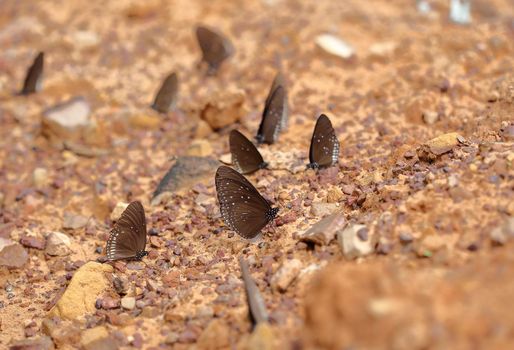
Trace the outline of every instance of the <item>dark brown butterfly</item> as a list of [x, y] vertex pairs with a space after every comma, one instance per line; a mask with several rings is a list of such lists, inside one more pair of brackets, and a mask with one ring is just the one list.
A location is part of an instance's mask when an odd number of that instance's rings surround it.
[[319, 168], [329, 167], [337, 164], [340, 146], [334, 129], [327, 115], [321, 114], [317, 120], [312, 137], [309, 154], [310, 165], [307, 166], [314, 169]]
[[284, 76], [279, 71], [275, 77], [272, 83], [270, 90], [266, 99], [265, 106], [267, 106], [270, 102], [271, 98], [278, 87], [281, 87], [285, 89], [284, 96], [284, 101], [283, 114], [281, 120], [281, 132], [287, 128], [288, 118], [288, 104], [287, 95], [286, 82]]
[[266, 101], [261, 122], [256, 137], [257, 142], [270, 144], [275, 143], [278, 138], [279, 133], [287, 126], [288, 113], [287, 96], [282, 75], [278, 74], [274, 80]]
[[226, 166], [220, 166], [216, 172], [215, 181], [218, 200], [220, 204], [221, 215], [226, 225], [243, 237], [249, 239], [253, 238], [271, 221], [275, 218], [279, 210], [278, 208], [272, 208], [266, 200], [246, 178], [233, 169]]
[[232, 162], [238, 171], [243, 174], [247, 174], [266, 167], [267, 163], [263, 159], [261, 155], [253, 143], [237, 130], [232, 130], [229, 137], [229, 141], [232, 158]]
[[250, 274], [249, 268], [247, 262], [241, 257], [239, 261], [246, 292], [250, 315], [254, 323], [268, 322], [269, 317], [267, 312], [265, 303], [259, 290], [256, 284], [252, 278]]
[[213, 29], [202, 26], [198, 26], [196, 29], [196, 34], [202, 53], [202, 60], [208, 64], [209, 68], [209, 73], [213, 73], [218, 70], [219, 67], [223, 61], [233, 54], [234, 48], [228, 38]]
[[177, 98], [178, 92], [178, 81], [176, 73], [170, 73], [166, 78], [162, 84], [155, 98], [152, 108], [161, 113], [166, 113], [175, 106]]
[[27, 72], [21, 92], [21, 94], [25, 95], [37, 92], [41, 89], [44, 61], [44, 53], [40, 52], [36, 57]]
[[136, 260], [140, 260], [149, 253], [145, 251], [146, 241], [146, 222], [144, 209], [142, 205], [139, 201], [134, 201], [129, 204], [122, 214], [120, 218], [116, 223], [111, 231], [106, 247], [106, 252], [107, 260], [113, 261], [123, 259]]

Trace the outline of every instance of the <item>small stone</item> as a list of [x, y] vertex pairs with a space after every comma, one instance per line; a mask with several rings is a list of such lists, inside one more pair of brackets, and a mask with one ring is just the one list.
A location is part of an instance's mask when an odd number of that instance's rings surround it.
[[352, 195], [354, 193], [355, 189], [355, 187], [351, 185], [343, 185], [342, 188], [343, 193], [347, 195]]
[[192, 156], [203, 157], [211, 155], [213, 152], [213, 150], [210, 142], [206, 140], [194, 140], [190, 145], [186, 152], [187, 156]]
[[338, 212], [330, 215], [326, 217], [319, 221], [306, 231], [298, 236], [300, 241], [312, 242], [316, 244], [324, 245], [328, 245], [334, 238], [338, 230], [340, 230], [345, 226], [346, 222], [345, 218], [343, 214]]
[[51, 350], [55, 349], [54, 344], [49, 336], [40, 336], [40, 337], [21, 340], [13, 342], [9, 347], [9, 350]]
[[230, 125], [239, 120], [246, 112], [245, 104], [246, 94], [242, 89], [229, 88], [214, 92], [205, 97], [200, 110], [200, 116], [214, 131]]
[[336, 203], [340, 201], [343, 197], [344, 196], [342, 190], [337, 187], [330, 187], [327, 193], [327, 202], [330, 203]]
[[423, 120], [426, 124], [431, 125], [435, 123], [438, 119], [438, 113], [434, 111], [430, 111], [426, 110], [425, 112], [424, 110], [422, 114]]
[[333, 213], [339, 209], [338, 205], [334, 203], [324, 203], [318, 202], [316, 203], [312, 203], [311, 208], [311, 214], [315, 217], [319, 217], [321, 218], [329, 215]]
[[134, 309], [136, 304], [136, 299], [133, 297], [128, 297], [128, 296], [121, 299], [121, 306], [123, 309], [130, 310]]
[[449, 134], [444, 134], [437, 137], [428, 141], [424, 144], [419, 147], [418, 151], [418, 155], [420, 159], [427, 160], [431, 161], [441, 155], [450, 151], [454, 148], [459, 144], [458, 138], [460, 135], [456, 133], [447, 133]]
[[171, 345], [177, 343], [179, 338], [179, 334], [176, 332], [172, 332], [174, 331], [167, 333], [165, 340], [164, 339], [165, 344]]
[[71, 44], [74, 45], [80, 49], [86, 49], [94, 47], [98, 45], [100, 41], [100, 39], [96, 33], [91, 31], [80, 30], [71, 33]]
[[232, 157], [231, 153], [227, 153], [223, 155], [222, 154], [219, 158], [219, 161], [227, 165], [232, 165]]
[[27, 262], [29, 257], [27, 252], [20, 244], [9, 239], [3, 238], [0, 237], [0, 266], [3, 266], [13, 268], [20, 268]]
[[219, 164], [215, 159], [208, 157], [199, 157], [185, 156], [183, 157], [179, 157], [176, 162], [165, 175], [160, 182], [153, 194], [151, 204], [156, 205], [160, 204], [162, 199], [166, 193], [173, 193], [188, 189], [200, 182], [211, 180]]
[[368, 230], [365, 226], [365, 228], [360, 229], [357, 233], [358, 238], [362, 241], [367, 241], [368, 239]]
[[64, 213], [64, 218], [62, 227], [65, 229], [69, 229], [74, 230], [82, 228], [86, 226], [89, 220], [88, 218], [83, 216], [67, 212]]
[[355, 52], [353, 48], [348, 44], [338, 37], [330, 34], [323, 34], [316, 37], [315, 41], [318, 46], [327, 52], [331, 54], [342, 58], [347, 59], [353, 56]]
[[507, 219], [503, 224], [493, 229], [490, 234], [490, 237], [493, 243], [499, 245], [504, 245], [510, 239], [514, 236], [514, 217], [510, 217], [512, 218]]
[[34, 186], [39, 189], [43, 188], [48, 185], [49, 181], [48, 172], [45, 168], [36, 168], [33, 173], [33, 178]]
[[338, 232], [338, 241], [341, 248], [344, 256], [348, 259], [355, 259], [355, 258], [371, 254], [373, 251], [372, 239], [363, 240], [359, 237], [358, 232], [364, 229], [367, 229], [365, 225], [354, 224], [348, 226], [343, 230]]
[[117, 202], [115, 206], [110, 215], [110, 220], [114, 222], [116, 222], [121, 216], [123, 212], [127, 207], [129, 204], [130, 203], [123, 202], [119, 201], [121, 202]]
[[95, 303], [101, 294], [107, 291], [111, 291], [111, 284], [105, 273], [113, 273], [113, 268], [111, 265], [94, 262], [88, 262], [79, 268], [75, 273], [64, 293], [53, 308], [49, 312], [49, 316], [57, 316], [64, 319], [75, 320], [83, 319], [87, 315], [96, 312]]
[[46, 244], [45, 253], [52, 256], [65, 256], [71, 253], [71, 239], [66, 234], [59, 232], [52, 232], [48, 234], [46, 240]]
[[413, 238], [411, 234], [409, 233], [402, 232], [399, 236], [400, 242], [403, 244], [407, 244], [413, 242]]
[[277, 344], [278, 335], [274, 333], [272, 326], [267, 323], [259, 323], [254, 330], [247, 339], [245, 344], [238, 348], [249, 350], [267, 350], [285, 348]]
[[98, 326], [93, 328], [84, 330], [81, 335], [80, 342], [81, 347], [85, 350], [115, 350], [119, 348], [115, 340], [111, 336], [110, 338], [109, 332], [105, 326]]
[[453, 174], [449, 176], [447, 180], [448, 186], [450, 188], [456, 187], [459, 183], [458, 177], [454, 174]]
[[41, 250], [45, 249], [45, 245], [46, 243], [44, 239], [39, 237], [25, 235], [21, 237], [20, 242], [24, 247], [32, 248], [36, 249]]
[[302, 264], [300, 260], [296, 259], [292, 259], [290, 260], [286, 260], [274, 275], [271, 280], [271, 287], [282, 292], [285, 292], [289, 286], [294, 280], [300, 272], [302, 268]]
[[500, 135], [506, 141], [514, 141], [514, 124], [510, 124], [502, 128]]
[[397, 43], [388, 41], [389, 42], [380, 42], [372, 44], [369, 48], [370, 55], [371, 54], [376, 56], [383, 57], [388, 56], [394, 53], [394, 52], [398, 46], [398, 44]]
[[90, 117], [91, 111], [89, 103], [82, 97], [77, 97], [50, 108], [43, 112], [42, 127], [42, 133], [54, 143], [62, 145], [64, 141], [80, 142], [87, 136], [86, 134], [96, 131], [96, 125]]
[[203, 120], [199, 120], [196, 129], [195, 134], [195, 138], [200, 139], [202, 139], [209, 136], [213, 133], [213, 131], [207, 122]]
[[230, 334], [230, 329], [226, 322], [220, 319], [213, 319], [201, 334], [198, 339], [197, 345], [199, 349], [226, 349], [230, 348], [230, 343], [231, 339]]
[[129, 116], [128, 119], [130, 126], [140, 129], [157, 129], [164, 122], [160, 116], [153, 114], [145, 114], [140, 113], [134, 114]]

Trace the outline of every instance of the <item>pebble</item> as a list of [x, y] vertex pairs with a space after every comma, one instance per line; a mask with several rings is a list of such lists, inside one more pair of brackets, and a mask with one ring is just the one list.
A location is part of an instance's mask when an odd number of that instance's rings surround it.
[[343, 197], [344, 195], [342, 191], [337, 187], [332, 187], [327, 191], [327, 195], [326, 199], [328, 203], [336, 203], [340, 201]]
[[71, 43], [76, 46], [80, 49], [85, 49], [94, 47], [98, 45], [100, 41], [100, 39], [96, 33], [91, 31], [80, 30], [71, 33]]
[[33, 182], [35, 187], [40, 189], [43, 188], [48, 185], [49, 181], [48, 171], [44, 168], [35, 168], [33, 172]]
[[91, 108], [88, 102], [82, 97], [75, 97], [61, 104], [59, 104], [44, 111], [42, 121], [42, 133], [51, 140], [56, 142], [71, 141], [81, 141], [82, 137], [87, 133], [91, 133], [96, 127], [90, 117], [91, 112]]
[[370, 54], [381, 57], [384, 57], [390, 55], [395, 51], [398, 46], [398, 44], [394, 42], [388, 41], [384, 42], [380, 42], [372, 44], [369, 48], [369, 50]]
[[29, 257], [27, 252], [23, 246], [18, 243], [8, 239], [0, 237], [0, 266], [3, 266], [13, 268], [21, 268], [27, 262]]
[[428, 125], [431, 125], [438, 121], [438, 113], [434, 111], [429, 111], [427, 110], [422, 112], [423, 121]]
[[51, 350], [55, 349], [54, 344], [49, 336], [40, 336], [40, 337], [25, 339], [17, 341], [12, 342], [9, 347], [10, 350]]
[[428, 141], [419, 147], [418, 152], [418, 158], [425, 160], [433, 160], [439, 156], [450, 151], [458, 145], [459, 143], [458, 139], [460, 135], [456, 133], [448, 133], [439, 136]]
[[290, 285], [294, 280], [300, 272], [302, 268], [302, 264], [300, 260], [296, 259], [292, 259], [290, 260], [286, 260], [273, 276], [271, 280], [271, 287], [281, 292], [285, 292]]
[[363, 229], [367, 229], [365, 225], [357, 224], [347, 226], [344, 230], [338, 232], [337, 236], [338, 242], [341, 248], [343, 255], [348, 259], [353, 259], [373, 253], [372, 239], [368, 239], [364, 241], [360, 238], [358, 233]]
[[210, 156], [213, 152], [212, 146], [210, 142], [206, 140], [202, 139], [198, 139], [200, 140], [194, 140], [189, 146], [186, 152], [187, 156], [194, 156], [201, 157]]
[[175, 163], [164, 176], [157, 187], [152, 196], [151, 204], [156, 205], [160, 204], [162, 199], [166, 193], [174, 193], [184, 189], [188, 189], [193, 185], [199, 182], [210, 180], [215, 172], [219, 164], [217, 160], [209, 157], [204, 157], [185, 156], [181, 157], [178, 157]]
[[200, 116], [214, 131], [230, 125], [238, 121], [246, 112], [245, 104], [246, 94], [244, 90], [237, 88], [225, 88], [221, 90], [212, 92], [203, 98], [202, 106], [200, 109]]
[[200, 139], [207, 137], [211, 135], [212, 135], [213, 131], [207, 122], [203, 120], [199, 120], [195, 131], [195, 138]]
[[110, 337], [109, 332], [105, 326], [98, 326], [93, 328], [84, 330], [81, 335], [80, 340], [80, 344], [82, 349], [87, 350], [99, 350], [97, 349], [106, 350], [114, 350], [119, 349], [114, 339]]
[[64, 293], [53, 308], [49, 311], [49, 316], [57, 316], [64, 319], [77, 320], [95, 312], [95, 302], [104, 292], [111, 289], [111, 283], [106, 276], [107, 273], [112, 273], [113, 269], [111, 265], [94, 262], [90, 261], [80, 267], [75, 273]]
[[323, 34], [316, 37], [315, 42], [318, 46], [327, 52], [331, 54], [342, 58], [347, 59], [353, 56], [355, 52], [354, 48], [340, 38], [334, 35], [328, 34]]
[[339, 209], [338, 205], [335, 203], [331, 203], [315, 202], [317, 203], [312, 203], [311, 208], [311, 213], [313, 216], [322, 218], [333, 213]]
[[115, 206], [110, 215], [110, 220], [114, 222], [118, 220], [121, 216], [123, 212], [127, 207], [130, 204], [125, 202], [119, 201], [121, 202], [117, 202]]
[[458, 177], [454, 174], [453, 174], [449, 176], [447, 180], [448, 186], [450, 188], [456, 187], [459, 183]]
[[327, 245], [333, 240], [336, 235], [338, 230], [340, 230], [345, 226], [346, 222], [345, 218], [343, 214], [339, 212], [327, 216], [316, 223], [306, 231], [298, 235], [300, 241], [311, 242], [321, 245]]
[[495, 244], [500, 245], [504, 245], [510, 239], [514, 236], [514, 217], [512, 217], [507, 219], [504, 223], [493, 229], [490, 234], [491, 241]]
[[121, 306], [123, 309], [130, 310], [134, 309], [136, 305], [136, 300], [134, 297], [130, 297], [126, 296], [128, 297], [123, 297], [121, 300]]
[[32, 248], [36, 249], [41, 250], [45, 249], [45, 245], [46, 243], [44, 239], [39, 237], [25, 235], [21, 237], [20, 242], [24, 247]]
[[65, 229], [69, 229], [73, 230], [82, 228], [86, 226], [89, 220], [88, 218], [83, 216], [67, 212], [65, 212], [64, 215], [63, 223], [62, 227]]
[[46, 238], [46, 244], [45, 253], [52, 256], [65, 256], [71, 253], [71, 241], [70, 237], [63, 233], [59, 232], [50, 232]]

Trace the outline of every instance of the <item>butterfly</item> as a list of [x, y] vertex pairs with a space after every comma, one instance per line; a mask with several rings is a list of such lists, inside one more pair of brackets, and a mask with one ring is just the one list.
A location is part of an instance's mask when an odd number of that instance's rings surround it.
[[259, 152], [252, 142], [237, 130], [232, 130], [229, 137], [230, 150], [232, 155], [232, 162], [238, 171], [243, 174], [247, 174], [266, 167], [267, 163], [263, 159]]
[[146, 241], [146, 222], [144, 209], [140, 201], [135, 201], [130, 203], [124, 211], [112, 230], [106, 245], [106, 250], [107, 260], [113, 261], [121, 259], [140, 260], [149, 253], [145, 251]]
[[239, 261], [246, 292], [249, 309], [249, 312], [254, 323], [268, 322], [269, 317], [267, 312], [265, 303], [261, 294], [255, 282], [252, 278], [249, 270], [248, 263], [241, 257]]
[[241, 174], [229, 167], [225, 166], [221, 166], [217, 169], [215, 180], [217, 195], [220, 206], [221, 215], [226, 225], [231, 229], [235, 231], [241, 236], [248, 239], [254, 238], [263, 228], [277, 216], [279, 208], [272, 208], [266, 200], [262, 197], [254, 186]]
[[312, 137], [310, 146], [309, 157], [310, 162], [307, 167], [312, 169], [328, 167], [337, 164], [340, 145], [330, 120], [326, 115], [321, 114], [317, 120]]
[[40, 51], [34, 60], [32, 64], [29, 68], [26, 75], [21, 93], [21, 94], [26, 95], [36, 92], [41, 89], [42, 76], [43, 72], [44, 60], [44, 53]]
[[212, 29], [202, 26], [198, 26], [196, 29], [196, 36], [202, 52], [202, 60], [208, 64], [210, 73], [215, 73], [223, 61], [233, 54], [234, 48], [230, 40], [223, 35]]
[[287, 94], [285, 88], [283, 76], [279, 73], [275, 78], [265, 102], [264, 110], [262, 114], [262, 118], [256, 137], [257, 142], [271, 144], [277, 141], [279, 133], [287, 127], [288, 113]]
[[178, 81], [176, 73], [172, 73], [167, 76], [159, 90], [155, 98], [152, 108], [161, 113], [167, 113], [170, 109], [174, 107], [176, 103], [178, 90]]

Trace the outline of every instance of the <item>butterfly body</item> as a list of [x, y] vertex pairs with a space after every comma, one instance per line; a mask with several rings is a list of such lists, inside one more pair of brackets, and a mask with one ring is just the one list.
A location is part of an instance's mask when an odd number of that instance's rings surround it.
[[313, 133], [309, 153], [309, 159], [310, 163], [306, 166], [309, 168], [314, 169], [329, 167], [337, 164], [340, 145], [329, 118], [325, 115], [321, 114], [317, 121]]
[[251, 173], [257, 170], [266, 168], [268, 164], [263, 159], [260, 153], [250, 140], [246, 138], [243, 134], [236, 130], [232, 130], [229, 137], [229, 141], [232, 158], [232, 162], [238, 171], [243, 174]]
[[129, 204], [116, 223], [111, 231], [110, 236], [107, 242], [106, 249], [107, 260], [111, 261], [124, 259], [131, 260], [140, 260], [149, 253], [145, 251], [146, 241], [146, 220], [143, 206], [138, 200]]
[[256, 237], [259, 232], [270, 222], [277, 216], [279, 209], [271, 207], [264, 197], [263, 198], [251, 183], [242, 175], [235, 170], [225, 166], [220, 166], [216, 173], [215, 180], [218, 199], [220, 206], [221, 215], [226, 225], [243, 237], [249, 239]]

